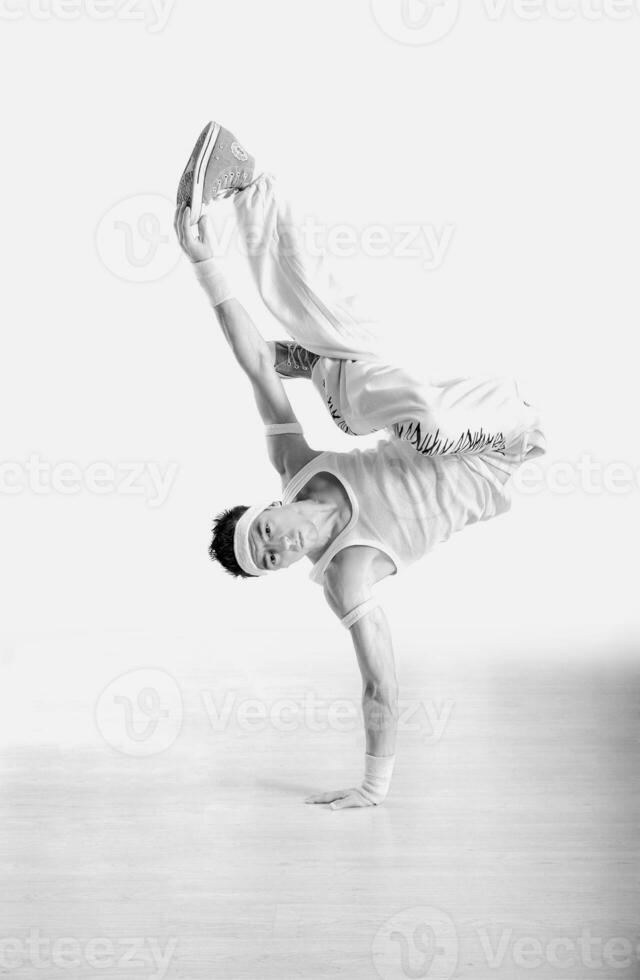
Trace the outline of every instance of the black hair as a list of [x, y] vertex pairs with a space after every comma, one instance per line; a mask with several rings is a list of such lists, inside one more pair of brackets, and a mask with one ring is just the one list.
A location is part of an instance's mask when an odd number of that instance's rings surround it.
[[258, 576], [248, 574], [242, 569], [237, 560], [234, 549], [234, 535], [236, 526], [240, 518], [249, 508], [243, 505], [238, 505], [220, 513], [213, 521], [213, 534], [209, 550], [209, 557], [221, 564], [225, 571], [234, 577], [241, 578], [257, 578]]

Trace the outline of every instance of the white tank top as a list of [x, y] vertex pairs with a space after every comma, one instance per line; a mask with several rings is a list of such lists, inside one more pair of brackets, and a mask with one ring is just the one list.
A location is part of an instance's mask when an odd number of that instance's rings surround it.
[[523, 457], [517, 450], [508, 454], [456, 455], [432, 457], [419, 454], [409, 443], [392, 438], [380, 441], [375, 448], [345, 452], [323, 452], [308, 463], [290, 480], [283, 492], [283, 504], [289, 504], [316, 473], [329, 472], [341, 482], [350, 500], [352, 512], [349, 522], [313, 566], [309, 578], [318, 584], [322, 584], [327, 566], [337, 553], [350, 546], [365, 545], [377, 548], [393, 561], [397, 571], [421, 558], [435, 546], [466, 525], [489, 519], [510, 509], [510, 501], [505, 484]]

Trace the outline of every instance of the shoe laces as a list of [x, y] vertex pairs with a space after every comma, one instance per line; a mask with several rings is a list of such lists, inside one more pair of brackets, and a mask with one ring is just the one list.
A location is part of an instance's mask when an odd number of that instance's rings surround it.
[[240, 183], [242, 179], [246, 182], [248, 175], [239, 170], [235, 171], [229, 171], [222, 174], [216, 181], [216, 192], [235, 189]]
[[307, 371], [311, 371], [309, 351], [297, 344], [289, 344], [287, 347], [287, 366]]

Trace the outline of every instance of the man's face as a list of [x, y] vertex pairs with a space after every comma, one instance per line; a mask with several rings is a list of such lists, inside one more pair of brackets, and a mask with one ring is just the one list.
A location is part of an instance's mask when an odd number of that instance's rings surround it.
[[258, 567], [273, 571], [288, 567], [299, 560], [306, 554], [317, 546], [318, 533], [314, 524], [301, 514], [295, 503], [284, 506], [272, 506], [262, 512], [252, 523], [249, 534], [249, 541], [253, 559]]

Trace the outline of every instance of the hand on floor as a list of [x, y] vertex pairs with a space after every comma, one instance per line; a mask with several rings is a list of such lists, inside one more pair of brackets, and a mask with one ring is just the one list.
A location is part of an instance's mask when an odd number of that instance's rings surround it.
[[330, 804], [330, 808], [334, 810], [357, 807], [367, 807], [375, 805], [373, 801], [366, 798], [358, 788], [353, 788], [328, 792], [307, 798], [305, 804]]

